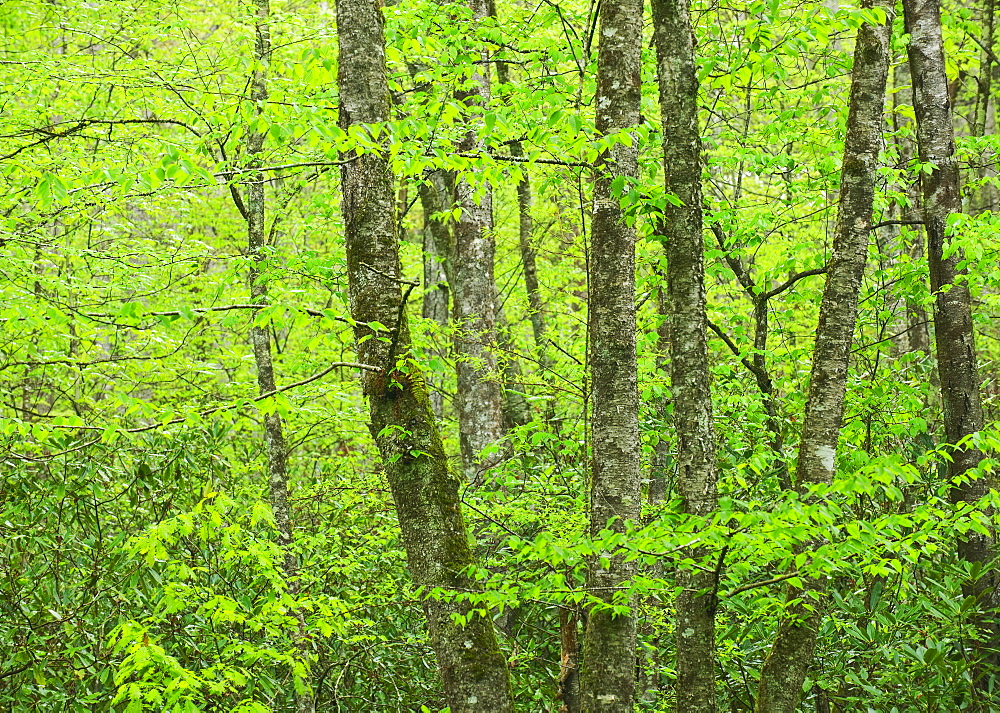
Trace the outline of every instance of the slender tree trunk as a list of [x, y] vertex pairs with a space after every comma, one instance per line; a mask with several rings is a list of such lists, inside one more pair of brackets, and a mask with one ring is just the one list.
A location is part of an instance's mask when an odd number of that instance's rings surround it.
[[[666, 190], [681, 199], [682, 206], [667, 205], [663, 223], [667, 273], [667, 307], [669, 316], [671, 393], [673, 398], [673, 419], [677, 435], [677, 486], [685, 513], [700, 518], [711, 517], [717, 502], [716, 452], [707, 346], [707, 326], [701, 186], [700, 138], [698, 115], [698, 86], [689, 0], [653, 0], [654, 36], [657, 52]], [[713, 713], [716, 709], [715, 674], [715, 633], [716, 589], [715, 574], [693, 569], [677, 569], [677, 581], [681, 591], [676, 602], [677, 661], [676, 710], [694, 713]], [[699, 558], [706, 553], [692, 548], [685, 556]]]
[[560, 610], [560, 672], [556, 698], [560, 703], [560, 713], [580, 713], [579, 666], [578, 615], [577, 611], [565, 607]]
[[[966, 271], [958, 268], [964, 258], [960, 251], [944, 256], [948, 216], [961, 210], [959, 171], [954, 155], [955, 147], [942, 40], [940, 10], [937, 0], [905, 0], [904, 7], [905, 27], [911, 38], [908, 50], [913, 88], [920, 162], [933, 164], [931, 172], [921, 176], [931, 289], [935, 296], [933, 311], [935, 338], [945, 430], [949, 443], [954, 444], [983, 428], [983, 414], [975, 349], [970, 294]], [[995, 556], [995, 544], [991, 536], [970, 531], [958, 541], [958, 556], [972, 566], [982, 566], [983, 573], [972, 577], [962, 585], [965, 596], [977, 598], [980, 612], [973, 618], [986, 641], [973, 643], [980, 658], [975, 684], [984, 689], [996, 664], [995, 655], [985, 651], [1000, 644], [1000, 632], [989, 611], [994, 607], [996, 576], [988, 566]], [[984, 455], [976, 448], [964, 446], [954, 449], [948, 468], [953, 485], [950, 495], [955, 504], [976, 502], [987, 494], [989, 485], [985, 478], [956, 480], [980, 463]]]
[[[381, 454], [394, 500], [412, 582], [425, 591], [438, 587], [454, 593], [476, 588], [463, 571], [475, 560], [461, 511], [458, 478], [451, 474], [420, 370], [411, 361], [405, 294], [401, 290], [399, 249], [394, 204], [394, 178], [386, 155], [367, 151], [342, 167], [343, 207], [351, 313], [354, 320], [359, 361], [380, 367], [381, 373], [365, 373], [362, 387], [369, 400], [372, 434]], [[427, 598], [423, 602], [430, 640], [443, 676], [445, 698], [453, 713], [509, 711], [512, 705], [507, 665], [489, 617], [477, 615], [469, 602]], [[339, 54], [340, 126], [345, 130], [352, 126], [384, 122], [390, 118], [381, 4], [370, 0], [338, 0], [337, 7]], [[375, 336], [367, 324], [374, 321], [393, 326], [388, 344]], [[455, 614], [468, 619], [464, 626], [452, 619]]]
[[[856, 324], [858, 298], [867, 256], [882, 130], [893, 12], [891, 0], [869, 0], [864, 6], [882, 9], [888, 17], [885, 25], [862, 24], [856, 42], [835, 239], [820, 310], [806, 410], [799, 450], [796, 483], [804, 493], [810, 485], [833, 482], [837, 445], [842, 422], [851, 344]], [[801, 602], [786, 609], [773, 644], [762, 669], [757, 704], [758, 713], [794, 713], [801, 697], [803, 683], [815, 648], [821, 617], [821, 585], [815, 581], [802, 590], [791, 588], [788, 599]]]
[[[293, 594], [298, 588], [298, 561], [293, 549], [294, 541], [288, 495], [287, 449], [281, 416], [273, 411], [264, 415], [263, 421], [268, 467], [269, 499], [277, 527], [279, 544], [283, 553], [283, 573]], [[248, 240], [250, 297], [251, 304], [266, 304], [268, 300], [267, 281], [262, 276], [261, 264], [266, 261], [265, 206], [265, 177], [260, 172], [250, 172], [248, 176], [245, 207]], [[251, 77], [250, 90], [257, 114], [262, 113], [268, 97], [266, 73], [271, 54], [269, 27], [270, 19], [269, 0], [255, 0], [255, 53], [256, 66]], [[257, 372], [258, 389], [261, 394], [272, 392], [276, 389], [269, 328], [255, 323], [250, 327], [250, 336]], [[250, 168], [258, 167], [265, 136], [264, 132], [248, 131], [246, 138], [246, 154]], [[298, 713], [310, 713], [314, 708], [313, 695], [306, 682], [301, 682], [296, 688], [296, 702]], [[305, 638], [303, 613], [299, 612], [298, 647], [304, 661], [308, 664], [307, 642]]]
[[[911, 123], [900, 111], [901, 106], [912, 106], [912, 92], [909, 65], [905, 62], [896, 66], [893, 71], [893, 79], [894, 91], [892, 95], [893, 109], [892, 122], [899, 158], [899, 166], [910, 167], [915, 159], [915, 145], [912, 138], [900, 135], [900, 130]], [[906, 331], [905, 350], [930, 354], [930, 335], [925, 307], [909, 296], [905, 300], [906, 318]], [[897, 218], [908, 221], [919, 221], [922, 217], [919, 183], [915, 182], [905, 189], [909, 205], [906, 210], [901, 210]], [[924, 249], [923, 229], [919, 226], [911, 226], [909, 233], [912, 239], [906, 248], [911, 262], [918, 264], [923, 261]], [[899, 226], [887, 226], [897, 233], [903, 233]], [[903, 240], [900, 234], [901, 248]]]
[[[419, 187], [419, 193], [424, 221], [423, 244], [424, 292], [422, 316], [437, 323], [443, 332], [449, 321], [449, 301], [448, 258], [452, 235], [447, 224], [432, 217], [436, 213], [447, 210], [451, 203], [445, 199], [449, 194], [447, 177], [441, 171], [433, 171]], [[444, 397], [440, 388], [435, 388], [433, 379], [430, 388], [430, 399], [434, 413], [439, 419], [443, 414]]]
[[[629, 227], [612, 184], [615, 179], [634, 180], [637, 175], [637, 152], [633, 146], [617, 143], [600, 158], [599, 175], [595, 182], [590, 265], [589, 323], [593, 404], [593, 450], [590, 527], [592, 536], [607, 528], [623, 533], [627, 522], [637, 522], [640, 515], [640, 448], [638, 424], [635, 299], [635, 230]], [[602, 135], [632, 127], [640, 122], [642, 0], [601, 4], [595, 126]], [[582, 710], [632, 713], [634, 693], [636, 645], [636, 616], [632, 613], [615, 616], [604, 606], [589, 610], [584, 638], [581, 692]], [[591, 594], [606, 605], [635, 603], [615, 593], [630, 583], [636, 564], [614, 557], [608, 562], [590, 561], [586, 583]]]
[[[995, 25], [995, 0], [983, 0], [983, 10], [981, 48], [979, 62], [979, 73], [977, 79], [977, 88], [975, 113], [971, 128], [971, 136], [976, 137], [986, 136], [992, 90]], [[995, 190], [993, 186], [983, 185], [970, 194], [969, 202], [972, 213], [978, 213], [988, 208], [991, 194]], [[977, 178], [981, 181], [986, 177], [988, 169], [988, 155], [982, 155], [979, 159], [980, 166], [976, 172]]]
[[983, 0], [983, 10], [981, 48], [979, 62], [979, 75], [977, 79], [977, 90], [975, 110], [975, 114], [971, 129], [972, 136], [979, 137], [985, 136], [988, 111], [991, 97], [995, 14], [994, 0]]
[[[454, 317], [456, 322], [457, 394], [461, 455], [466, 479], [472, 482], [481, 482], [490, 464], [480, 462], [480, 451], [504, 437], [504, 401], [495, 349], [497, 345], [496, 308], [497, 291], [494, 274], [495, 245], [493, 236], [492, 191], [489, 187], [480, 187], [481, 198], [477, 202], [473, 185], [466, 176], [459, 176], [455, 186], [457, 203], [462, 213], [455, 226], [452, 269]], [[465, 103], [469, 111], [469, 128], [458, 147], [460, 152], [480, 152], [484, 150], [479, 134], [478, 118], [487, 106], [490, 96], [489, 58], [484, 50], [472, 76], [473, 88], [456, 93], [456, 98]], [[490, 15], [487, 0], [468, 0], [476, 23]]]
[[501, 305], [498, 302], [496, 311], [497, 319], [497, 335], [503, 381], [504, 409], [504, 430], [517, 426], [522, 426], [531, 422], [533, 418], [532, 410], [527, 398], [519, 361], [517, 357], [517, 348], [512, 335], [511, 326]]

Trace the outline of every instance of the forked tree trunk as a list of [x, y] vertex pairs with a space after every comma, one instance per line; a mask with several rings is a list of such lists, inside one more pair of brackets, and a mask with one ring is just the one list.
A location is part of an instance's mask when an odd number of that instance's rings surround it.
[[[885, 25], [863, 24], [857, 34], [836, 230], [819, 317], [808, 396], [799, 451], [795, 483], [804, 493], [811, 485], [833, 482], [838, 438], [841, 429], [852, 339], [855, 330], [859, 292], [866, 262], [881, 140], [893, 12], [892, 0], [869, 0], [864, 7], [881, 9], [888, 16]], [[788, 600], [800, 602], [786, 608], [771, 649], [762, 668], [757, 704], [758, 713], [794, 713], [800, 701], [804, 679], [812, 658], [820, 625], [822, 586], [812, 581], [805, 590], [790, 588]]]
[[[436, 587], [454, 593], [476, 588], [463, 572], [474, 560], [461, 510], [458, 479], [450, 470], [420, 371], [412, 361], [404, 295], [401, 288], [399, 250], [394, 201], [394, 178], [386, 155], [370, 151], [347, 162], [341, 169], [350, 304], [360, 362], [381, 367], [381, 373], [365, 373], [362, 389], [369, 400], [372, 434], [380, 451], [395, 504], [412, 583], [426, 592]], [[423, 600], [430, 640], [442, 674], [446, 701], [453, 713], [511, 710], [511, 693], [506, 659], [500, 650], [490, 617], [476, 614], [469, 602], [427, 598]], [[381, 3], [370, 0], [338, 0], [337, 7], [339, 54], [340, 126], [346, 130], [352, 126], [384, 122], [390, 118]], [[375, 335], [367, 325], [375, 320], [391, 328], [391, 335]], [[464, 626], [453, 619], [454, 613], [469, 620]]]
[[[288, 495], [287, 449], [281, 416], [276, 411], [264, 414], [263, 421], [268, 469], [269, 499], [277, 527], [279, 544], [283, 554], [283, 573], [292, 592], [297, 592], [298, 564], [293, 548], [293, 535]], [[265, 178], [261, 172], [251, 171], [247, 176], [246, 202], [237, 202], [247, 222], [248, 252], [251, 259], [249, 271], [250, 295], [251, 304], [262, 305], [268, 302], [268, 289], [266, 279], [262, 277], [261, 264], [266, 260], [265, 207]], [[268, 98], [266, 70], [271, 57], [269, 0], [255, 0], [255, 66], [250, 83], [251, 98], [257, 114], [262, 113]], [[268, 326], [254, 323], [249, 331], [256, 368], [259, 394], [275, 392], [276, 386]], [[248, 131], [245, 146], [248, 164], [251, 169], [258, 167], [265, 136], [262, 131]], [[295, 695], [297, 712], [310, 713], [314, 708], [314, 699], [307, 681], [301, 681]], [[297, 640], [302, 659], [308, 665], [303, 613], [297, 612], [299, 630]]]
[[[975, 349], [970, 294], [966, 271], [958, 269], [963, 256], [960, 250], [944, 256], [948, 215], [961, 212], [961, 198], [941, 29], [940, 9], [937, 0], [905, 0], [904, 5], [905, 27], [911, 38], [908, 50], [913, 86], [919, 160], [933, 165], [932, 171], [921, 175], [931, 290], [935, 296], [933, 311], [936, 348], [946, 435], [949, 443], [954, 444], [983, 428], [983, 414]], [[996, 555], [993, 537], [970, 531], [958, 540], [958, 556], [971, 566], [981, 566], [983, 571], [962, 584], [965, 596], [977, 598], [979, 604], [975, 620], [984, 641], [970, 642], [980, 656], [975, 684], [985, 688], [996, 665], [996, 654], [986, 653], [1000, 644], [1000, 632], [990, 611], [995, 605], [997, 576], [988, 566]], [[948, 469], [953, 485], [949, 496], [954, 503], [976, 502], [987, 494], [989, 485], [985, 478], [955, 480], [979, 464], [984, 454], [974, 447], [963, 446], [954, 449]]]
[[[479, 459], [482, 450], [504, 438], [504, 396], [498, 373], [496, 311], [497, 290], [494, 273], [495, 244], [493, 236], [492, 191], [489, 187], [482, 188], [478, 202], [475, 188], [468, 178], [460, 175], [455, 184], [456, 201], [462, 212], [454, 228], [454, 244], [451, 274], [453, 278], [452, 295], [456, 331], [455, 350], [457, 361], [457, 404], [462, 462], [466, 480], [481, 483], [490, 464]], [[489, 53], [483, 52], [471, 78], [472, 88], [456, 92], [456, 98], [465, 103], [469, 113], [469, 128], [457, 148], [462, 152], [482, 152], [484, 148], [479, 137], [480, 117], [490, 99]], [[476, 23], [489, 16], [488, 0], [467, 0]]]
[[[681, 199], [682, 206], [666, 205], [662, 227], [667, 265], [667, 312], [669, 323], [669, 352], [673, 419], [677, 435], [677, 486], [685, 513], [701, 518], [710, 517], [717, 504], [716, 452], [707, 346], [707, 327], [701, 187], [700, 136], [698, 117], [698, 86], [689, 0], [653, 0], [654, 36], [657, 52], [666, 190]], [[678, 712], [711, 713], [716, 710], [715, 681], [715, 638], [716, 584], [712, 573], [693, 569], [678, 569], [677, 581], [681, 591], [676, 602], [677, 662], [676, 700]], [[685, 554], [696, 559], [705, 553], [692, 549]]]
[[[640, 515], [640, 448], [638, 422], [635, 298], [635, 230], [628, 225], [612, 184], [617, 179], [634, 180], [637, 175], [637, 148], [618, 142], [599, 159], [599, 175], [595, 182], [593, 207], [589, 319], [593, 407], [593, 440], [590, 529], [593, 536], [606, 528], [623, 532], [627, 521], [637, 522]], [[640, 122], [642, 0], [628, 0], [601, 4], [596, 105], [596, 126], [598, 133], [606, 134], [635, 126]], [[605, 605], [590, 610], [584, 636], [581, 678], [581, 702], [583, 711], [631, 712], [633, 708], [636, 653], [636, 616], [631, 612], [614, 616]], [[616, 557], [602, 564], [596, 557], [588, 563], [587, 588], [603, 605], [635, 603], [622, 597], [618, 589], [629, 586], [636, 564]]]

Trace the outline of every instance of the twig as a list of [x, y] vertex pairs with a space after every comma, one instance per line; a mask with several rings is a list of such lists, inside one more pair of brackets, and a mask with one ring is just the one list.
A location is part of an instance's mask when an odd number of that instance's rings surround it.
[[789, 288], [802, 279], [811, 276], [828, 273], [827, 267], [823, 267], [804, 271], [794, 275], [777, 287], [764, 294], [759, 299], [766, 301]]
[[800, 575], [798, 571], [793, 572], [769, 579], [740, 586], [723, 594], [722, 596], [730, 597], [740, 593], [761, 587], [772, 585]]

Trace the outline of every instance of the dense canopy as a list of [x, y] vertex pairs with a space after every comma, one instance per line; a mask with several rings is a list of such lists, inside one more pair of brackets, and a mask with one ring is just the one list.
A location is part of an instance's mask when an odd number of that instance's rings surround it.
[[0, 4], [0, 710], [70, 712], [493, 711], [757, 713], [1000, 710], [999, 500], [993, 489], [1000, 391], [1000, 216], [993, 0], [738, 0], [398, 0], [7, 0]]

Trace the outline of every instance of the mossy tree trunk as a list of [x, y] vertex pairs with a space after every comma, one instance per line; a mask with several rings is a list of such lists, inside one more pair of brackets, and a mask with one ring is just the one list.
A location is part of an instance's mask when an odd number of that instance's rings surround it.
[[[460, 505], [458, 478], [450, 471], [423, 379], [411, 356], [405, 301], [402, 285], [392, 172], [386, 155], [370, 152], [350, 157], [342, 168], [343, 208], [351, 314], [354, 320], [359, 360], [383, 370], [363, 375], [363, 390], [369, 401], [372, 434], [381, 454], [395, 505], [412, 582], [426, 593], [436, 587], [453, 594], [475, 588], [464, 571], [474, 560]], [[430, 638], [442, 675], [446, 700], [453, 713], [511, 711], [511, 693], [506, 659], [500, 650], [490, 617], [477, 616], [469, 602], [426, 597], [423, 603]], [[338, 0], [337, 9], [339, 56], [340, 126], [346, 130], [351, 126], [382, 123], [390, 118], [381, 3], [373, 0]], [[375, 321], [392, 328], [391, 335], [375, 335], [367, 325]], [[453, 614], [468, 621], [463, 625], [455, 621]]]
[[[461, 456], [466, 479], [475, 483], [482, 482], [490, 465], [490, 461], [480, 462], [480, 454], [483, 449], [501, 440], [505, 434], [504, 398], [496, 353], [498, 343], [496, 306], [497, 292], [494, 273], [495, 245], [493, 233], [492, 190], [489, 186], [477, 186], [468, 176], [458, 175], [455, 185], [456, 202], [462, 213], [455, 225], [451, 267], [453, 309], [456, 331], [457, 386], [456, 401], [458, 413]], [[456, 92], [456, 98], [466, 106], [468, 128], [458, 146], [460, 152], [482, 153], [484, 149], [480, 136], [482, 117], [490, 97], [489, 54], [483, 50], [468, 80], [469, 87]], [[478, 23], [489, 15], [489, 0], [467, 0], [473, 16], [468, 32], [473, 33]]]
[[[933, 166], [930, 172], [921, 175], [931, 292], [935, 295], [933, 319], [946, 438], [953, 445], [984, 427], [967, 272], [958, 266], [965, 259], [960, 249], [945, 255], [948, 215], [961, 211], [959, 168], [957, 163], [941, 27], [940, 7], [937, 0], [907, 0], [903, 5], [906, 32], [911, 36], [908, 51], [917, 128], [919, 162]], [[975, 622], [981, 633], [981, 641], [971, 642], [978, 656], [975, 685], [986, 689], [998, 662], [995, 652], [1000, 644], [1000, 628], [991, 612], [995, 605], [997, 576], [989, 566], [996, 554], [992, 535], [970, 532], [958, 539], [958, 556], [973, 568], [982, 569], [963, 584], [964, 595], [979, 600]], [[954, 449], [947, 470], [953, 484], [949, 497], [956, 504], [976, 502], [987, 494], [989, 485], [985, 478], [970, 480], [961, 477], [981, 462], [984, 454], [976, 448], [966, 445]]]
[[[663, 137], [666, 190], [680, 198], [682, 206], [665, 205], [662, 229], [667, 267], [667, 298], [665, 306], [669, 325], [669, 364], [674, 423], [677, 435], [677, 487], [686, 513], [699, 518], [709, 518], [717, 506], [716, 452], [707, 346], [707, 326], [701, 186], [700, 135], [698, 117], [698, 87], [689, 0], [654, 0], [654, 40], [657, 47], [659, 91]], [[713, 713], [716, 709], [715, 680], [715, 638], [716, 584], [713, 573], [694, 569], [678, 569], [677, 580], [681, 591], [676, 602], [677, 680], [676, 689], [677, 710], [694, 713]], [[685, 555], [696, 559], [708, 553], [693, 548]]]
[[[795, 484], [804, 492], [812, 485], [833, 482], [837, 447], [842, 422], [852, 340], [857, 320], [858, 298], [867, 257], [882, 131], [893, 12], [891, 0], [867, 0], [863, 6], [880, 9], [888, 16], [885, 24], [865, 24], [859, 29], [856, 42], [835, 237], [820, 309], [807, 403], [799, 449]], [[789, 588], [789, 602], [761, 672], [757, 704], [758, 713], [794, 713], [801, 699], [803, 683], [814, 652], [821, 619], [822, 586], [814, 580], [803, 589]]]
[[[593, 403], [590, 531], [593, 536], [608, 528], [620, 532], [640, 517], [640, 448], [638, 422], [635, 298], [635, 230], [627, 224], [619, 199], [622, 192], [637, 175], [637, 155], [634, 143], [618, 142], [600, 158], [594, 189], [589, 307], [590, 357]], [[616, 557], [602, 562], [596, 557], [589, 562], [587, 581], [588, 592], [602, 603], [588, 611], [583, 647], [583, 660], [580, 684], [582, 711], [630, 713], [633, 707], [636, 660], [636, 618], [633, 612], [613, 615], [609, 605], [634, 605], [620, 590], [628, 587], [635, 572], [635, 564]], [[598, 133], [607, 134], [635, 127], [640, 121], [641, 82], [642, 0], [628, 0], [600, 5], [600, 19], [596, 106], [596, 126]]]
[[[422, 307], [422, 316], [438, 324], [443, 333], [449, 322], [449, 303], [450, 291], [448, 277], [448, 253], [451, 241], [450, 229], [444, 221], [434, 218], [435, 214], [450, 208], [448, 180], [442, 171], [434, 171], [418, 186], [424, 222], [423, 242], [424, 293]], [[440, 418], [444, 411], [444, 393], [431, 385], [430, 397], [434, 414]], [[443, 358], [446, 350], [442, 349], [438, 352]]]

